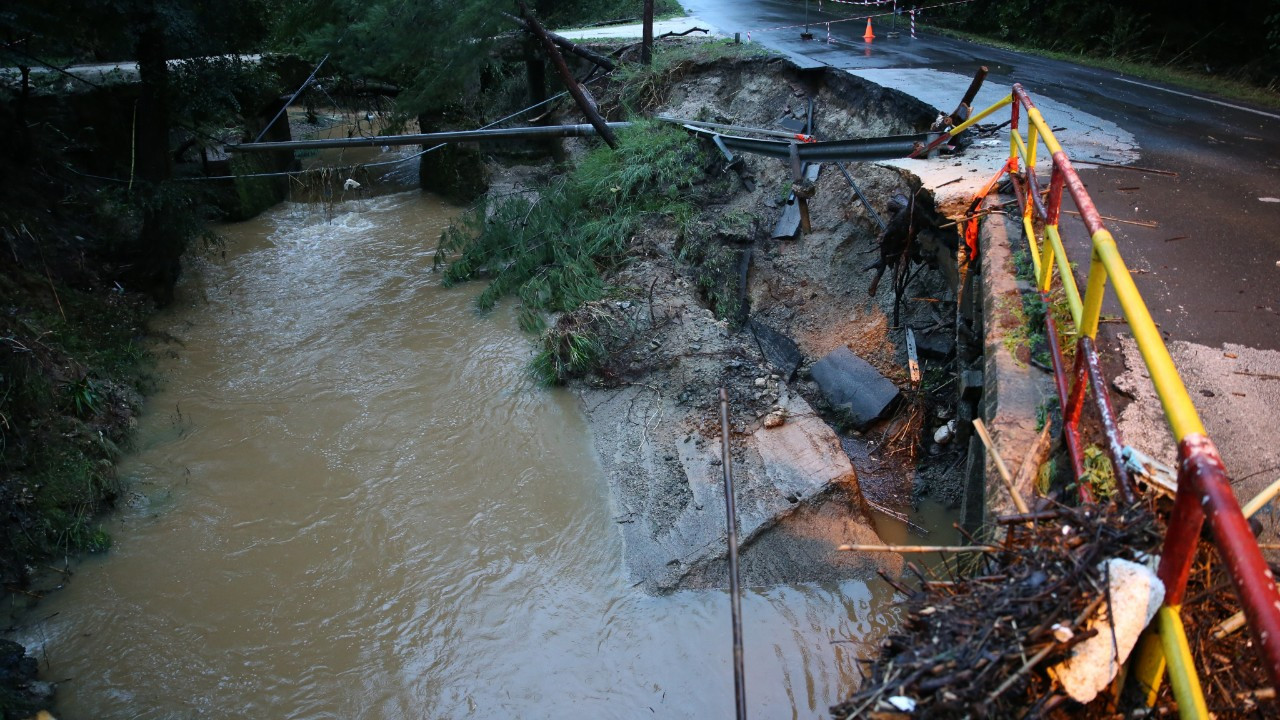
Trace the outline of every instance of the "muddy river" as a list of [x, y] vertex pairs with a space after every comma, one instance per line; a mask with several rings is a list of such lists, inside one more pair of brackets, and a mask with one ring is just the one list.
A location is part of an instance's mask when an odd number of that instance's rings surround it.
[[[431, 262], [438, 232], [457, 211], [414, 190], [376, 196], [351, 191], [332, 205], [287, 203], [253, 221], [223, 228], [225, 251], [195, 263], [180, 287], [179, 303], [154, 324], [177, 341], [157, 345], [161, 384], [140, 424], [136, 451], [120, 468], [131, 487], [123, 508], [106, 523], [116, 543], [110, 552], [74, 566], [74, 578], [25, 620], [19, 638], [39, 657], [44, 679], [60, 681], [57, 711], [66, 718], [495, 718], [731, 718], [733, 706], [729, 598], [722, 590], [649, 596], [630, 586], [624, 574], [620, 536], [575, 396], [537, 387], [524, 372], [532, 347], [507, 307], [485, 316], [472, 309], [478, 286], [444, 290]], [[857, 683], [856, 656], [866, 656], [893, 613], [884, 587], [853, 582], [749, 588], [743, 600], [748, 698], [754, 717], [821, 717]]]

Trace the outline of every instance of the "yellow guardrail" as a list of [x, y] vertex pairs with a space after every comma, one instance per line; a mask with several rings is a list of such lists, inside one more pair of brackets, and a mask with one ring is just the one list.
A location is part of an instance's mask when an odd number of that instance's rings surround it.
[[[1209, 718], [1179, 612], [1201, 525], [1208, 518], [1214, 529], [1214, 538], [1244, 606], [1254, 640], [1273, 681], [1280, 687], [1280, 596], [1230, 487], [1226, 472], [1154, 322], [1112, 237], [1059, 142], [1026, 91], [1018, 84], [1009, 95], [951, 130], [951, 137], [1006, 106], [1011, 106], [1009, 161], [981, 194], [986, 194], [1006, 171], [1014, 179], [1038, 290], [1047, 301], [1056, 274], [1072, 319], [1077, 350], [1072, 383], [1068, 380], [1051, 312], [1046, 315], [1066, 439], [1078, 477], [1083, 465], [1078, 423], [1087, 389], [1091, 387], [1122, 496], [1132, 497], [1129, 477], [1121, 455], [1122, 445], [1094, 344], [1100, 320], [1103, 297], [1109, 281], [1158, 394], [1171, 431], [1179, 446], [1179, 486], [1158, 573], [1166, 587], [1166, 601], [1135, 656], [1134, 677], [1148, 689], [1151, 702], [1163, 676], [1168, 675], [1182, 718]], [[1092, 242], [1089, 269], [1082, 297], [1058, 227], [1064, 190], [1075, 203]], [[1052, 156], [1052, 171], [1048, 188], [1041, 190], [1036, 168], [1037, 150], [1042, 143]], [[1024, 112], [1028, 122], [1025, 139], [1018, 122]], [[965, 237], [974, 238], [972, 220]], [[978, 209], [977, 197], [969, 212]]]

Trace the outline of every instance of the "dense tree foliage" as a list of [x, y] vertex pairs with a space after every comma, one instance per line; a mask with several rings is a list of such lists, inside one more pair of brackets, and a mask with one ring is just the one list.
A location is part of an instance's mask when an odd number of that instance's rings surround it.
[[[503, 13], [519, 13], [514, 3], [479, 0], [299, 0], [285, 4], [279, 13], [277, 43], [307, 57], [318, 58], [328, 54], [330, 63], [341, 71], [392, 83], [405, 89], [398, 99], [399, 109], [411, 115], [455, 100], [482, 77], [484, 66], [491, 62], [495, 39], [515, 31], [515, 26]], [[547, 26], [561, 26], [605, 20], [638, 18], [643, 4], [638, 0], [530, 0], [527, 4]], [[658, 12], [672, 12], [680, 9], [675, 0], [656, 0]]]
[[[104, 114], [130, 116], [126, 138], [95, 134], [95, 142], [129, 144], [128, 162], [114, 167], [97, 167], [97, 172], [128, 177], [128, 189], [119, 203], [123, 213], [137, 219], [137, 229], [115, 243], [116, 250], [129, 257], [129, 284], [149, 288], [161, 302], [167, 299], [179, 269], [179, 258], [199, 219], [193, 218], [191, 193], [170, 185], [174, 127], [186, 128], [188, 135], [209, 136], [209, 129], [240, 116], [239, 97], [262, 84], [245, 80], [258, 72], [255, 65], [234, 61], [233, 54], [260, 51], [275, 20], [275, 3], [270, 0], [68, 0], [56, 4], [37, 0], [17, 0], [0, 13], [0, 63], [20, 70], [21, 82], [8, 87], [13, 102], [6, 102], [3, 122], [21, 137], [31, 131], [25, 119], [34, 69], [45, 77], [69, 78], [57, 69], [73, 63], [133, 59], [138, 63], [140, 81], [136, 93], [100, 91], [98, 97]], [[10, 158], [21, 163], [29, 161], [29, 141], [18, 144]], [[92, 79], [70, 80], [78, 93], [101, 89]], [[168, 61], [180, 58], [197, 58], [176, 68]]]
[[1280, 0], [1243, 0], [1217, 8], [1198, 3], [1175, 3], [1140, 0], [1122, 3], [1069, 0], [977, 0], [933, 11], [922, 18], [934, 23], [1052, 50], [1178, 65], [1210, 73], [1230, 73], [1260, 85], [1280, 89]]

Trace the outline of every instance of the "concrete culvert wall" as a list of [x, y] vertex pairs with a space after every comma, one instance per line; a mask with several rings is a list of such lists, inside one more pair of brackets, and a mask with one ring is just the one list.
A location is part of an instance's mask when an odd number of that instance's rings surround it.
[[[687, 223], [654, 221], [634, 241], [633, 257], [610, 280], [627, 298], [599, 302], [582, 312], [609, 314], [623, 331], [609, 341], [610, 372], [578, 385], [610, 489], [633, 583], [655, 592], [721, 585], [724, 578], [725, 529], [716, 392], [723, 385], [730, 393], [733, 455], [745, 583], [755, 585], [868, 577], [878, 570], [895, 571], [900, 561], [895, 555], [838, 553], [838, 544], [877, 542], [878, 506], [909, 513], [914, 496], [916, 447], [950, 416], [932, 405], [951, 392], [943, 375], [953, 342], [954, 290], [932, 256], [912, 264], [898, 327], [892, 326], [895, 307], [891, 270], [871, 296], [881, 230], [835, 164], [823, 166], [809, 204], [812, 228], [795, 239], [773, 239], [775, 223], [786, 208], [792, 169], [779, 160], [747, 157], [753, 191], [736, 180], [723, 184]], [[667, 99], [653, 111], [678, 117], [777, 129], [803, 122], [812, 98], [819, 138], [865, 137], [918, 132], [933, 120], [935, 109], [837, 70], [804, 71], [777, 59], [693, 64], [659, 95]], [[907, 197], [913, 231], [941, 223], [930, 195], [910, 173], [871, 163], [846, 167], [885, 223], [894, 220], [893, 196]], [[833, 352], [854, 356], [860, 369], [844, 383], [875, 380], [888, 386], [888, 402], [854, 422], [835, 391], [810, 369]], [[922, 344], [939, 350], [925, 359], [925, 387], [911, 390], [903, 341], [905, 327], [914, 327]], [[959, 468], [951, 448], [936, 461]], [[958, 490], [937, 493], [958, 502]], [[939, 479], [960, 474], [936, 470]]]

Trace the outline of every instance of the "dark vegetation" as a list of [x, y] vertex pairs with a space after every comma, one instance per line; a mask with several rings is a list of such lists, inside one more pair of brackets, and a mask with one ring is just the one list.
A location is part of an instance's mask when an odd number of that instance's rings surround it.
[[930, 23], [1045, 50], [1110, 59], [1130, 60], [1188, 70], [1204, 75], [1241, 80], [1274, 93], [1280, 93], [1280, 0], [1247, 0], [1219, 8], [1144, 0], [1122, 3], [1063, 0], [978, 0], [969, 3], [941, 8], [926, 17]]
[[[142, 345], [145, 319], [155, 306], [170, 301], [184, 251], [211, 240], [204, 222], [215, 214], [213, 186], [174, 181], [174, 156], [243, 124], [247, 107], [271, 90], [267, 73], [233, 58], [203, 59], [172, 67], [167, 61], [180, 54], [243, 52], [266, 31], [265, 7], [253, 2], [196, 3], [86, 2], [55, 4], [20, 2], [0, 17], [5, 70], [0, 130], [9, 140], [0, 156], [0, 172], [13, 181], [0, 202], [0, 344], [0, 508], [0, 530], [6, 551], [0, 554], [0, 577], [6, 588], [23, 587], [34, 571], [56, 557], [106, 549], [110, 542], [94, 519], [120, 492], [113, 470], [146, 386], [147, 354]], [[77, 78], [56, 69], [68, 61], [128, 57], [138, 57], [141, 82], [110, 85], [102, 78]]]
[[[337, 73], [385, 82], [398, 87], [397, 110], [409, 117], [472, 105], [479, 84], [488, 88], [513, 74], [496, 48], [516, 33], [516, 26], [503, 13], [518, 14], [514, 3], [495, 3], [477, 0], [403, 2], [399, 0], [304, 0], [283, 5], [277, 26], [277, 46], [317, 59], [328, 54]], [[629, 0], [531, 0], [527, 5], [548, 28], [577, 26], [613, 20], [638, 21], [642, 4]], [[676, 0], [655, 0], [656, 14], [679, 11]]]

